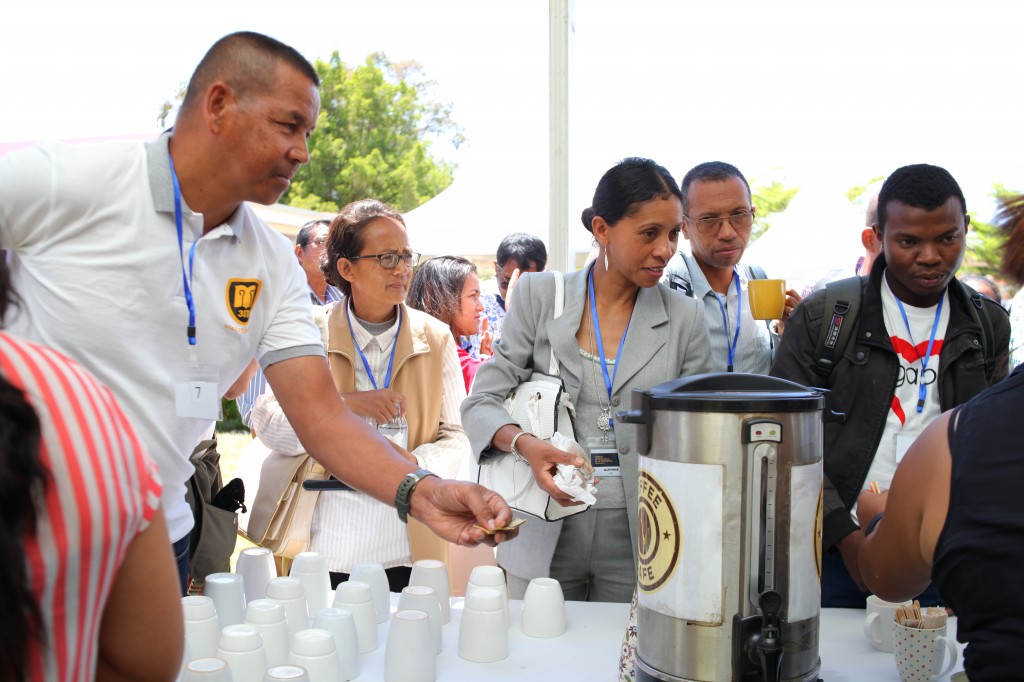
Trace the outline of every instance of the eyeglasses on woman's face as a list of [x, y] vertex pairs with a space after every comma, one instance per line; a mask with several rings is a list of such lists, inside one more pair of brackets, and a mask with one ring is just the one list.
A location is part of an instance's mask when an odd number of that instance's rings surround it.
[[353, 261], [369, 258], [375, 258], [381, 267], [385, 269], [395, 269], [401, 261], [408, 267], [413, 269], [418, 263], [420, 258], [420, 254], [414, 252], [392, 253], [366, 254], [359, 256], [349, 257], [348, 260]]

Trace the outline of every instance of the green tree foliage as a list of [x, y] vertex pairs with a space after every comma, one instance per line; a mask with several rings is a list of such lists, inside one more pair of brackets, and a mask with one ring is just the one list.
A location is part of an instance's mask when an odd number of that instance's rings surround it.
[[[987, 276], [997, 276], [1001, 263], [1003, 238], [995, 226], [981, 221], [972, 213], [967, 239], [967, 253], [961, 271], [980, 274]], [[1002, 183], [993, 183], [993, 190], [988, 194], [997, 200], [1021, 194], [1016, 191], [1008, 189]]]
[[879, 176], [869, 180], [865, 185], [857, 185], [850, 188], [846, 191], [846, 195], [852, 205], [859, 206], [864, 204], [868, 198], [867, 193], [868, 187], [885, 179], [885, 176]]
[[449, 142], [457, 148], [463, 140], [461, 130], [451, 119], [449, 106], [434, 101], [430, 96], [434, 83], [425, 79], [421, 67], [414, 62], [391, 63], [382, 52], [370, 55], [363, 64], [349, 69], [335, 51], [327, 62], [317, 60], [315, 66], [320, 78], [321, 109], [317, 128], [310, 140], [310, 163], [300, 170], [282, 201], [293, 206], [322, 211], [335, 211], [351, 201], [368, 197], [380, 199], [403, 211], [417, 207], [451, 184], [453, 166], [432, 156], [431, 147], [434, 142]]
[[755, 241], [771, 227], [773, 215], [783, 212], [799, 191], [799, 188], [789, 187], [778, 181], [773, 181], [767, 185], [760, 185], [755, 182], [751, 183], [752, 202], [756, 209], [756, 220], [752, 232], [750, 243]]

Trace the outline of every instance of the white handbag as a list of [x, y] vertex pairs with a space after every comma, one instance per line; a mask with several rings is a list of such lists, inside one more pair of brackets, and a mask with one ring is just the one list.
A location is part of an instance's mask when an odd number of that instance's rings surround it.
[[[550, 440], [556, 432], [575, 442], [575, 408], [559, 374], [557, 361], [552, 352], [548, 374], [536, 372], [510, 392], [502, 405], [523, 430], [542, 440]], [[553, 521], [586, 511], [590, 505], [563, 506], [554, 501], [536, 482], [529, 464], [525, 458], [511, 453], [503, 453], [480, 460], [478, 479], [480, 484], [502, 495], [512, 509], [549, 521]], [[555, 272], [554, 319], [561, 315], [564, 305], [564, 282], [562, 273]]]

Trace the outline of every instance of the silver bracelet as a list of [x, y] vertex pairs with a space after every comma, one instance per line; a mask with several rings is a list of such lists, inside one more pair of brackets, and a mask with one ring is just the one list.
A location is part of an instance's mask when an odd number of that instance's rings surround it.
[[510, 445], [510, 451], [518, 460], [526, 462], [526, 459], [523, 454], [516, 449], [516, 444], [519, 439], [520, 438], [525, 435], [529, 435], [527, 431], [521, 430], [512, 438]]

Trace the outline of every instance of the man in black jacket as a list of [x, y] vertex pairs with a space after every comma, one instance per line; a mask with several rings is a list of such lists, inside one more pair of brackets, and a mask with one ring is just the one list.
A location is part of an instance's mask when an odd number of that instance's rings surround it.
[[911, 442], [938, 414], [964, 402], [1006, 375], [1009, 334], [1008, 315], [997, 305], [972, 293], [954, 277], [964, 257], [968, 219], [962, 189], [943, 168], [922, 164], [899, 168], [886, 181], [880, 191], [876, 234], [883, 251], [862, 283], [860, 311], [849, 339], [827, 376], [817, 373], [818, 342], [822, 324], [832, 324], [834, 311], [825, 309], [826, 291], [818, 291], [806, 298], [790, 318], [770, 374], [808, 385], [830, 388], [829, 408], [846, 418], [826, 424], [824, 442], [822, 606], [863, 607], [866, 596], [857, 558], [864, 537], [855, 521], [858, 495], [876, 483], [883, 497], [897, 465]]

